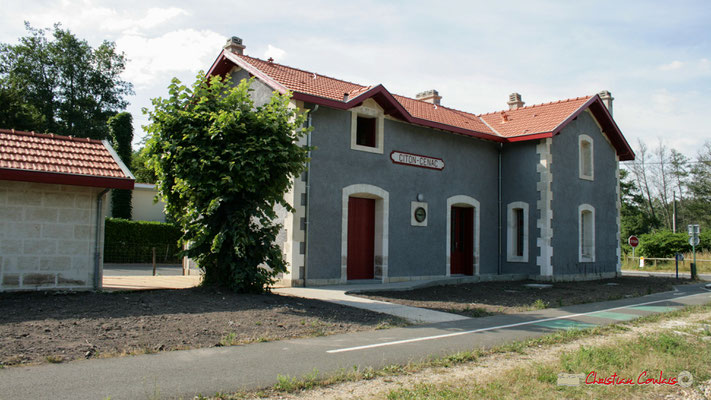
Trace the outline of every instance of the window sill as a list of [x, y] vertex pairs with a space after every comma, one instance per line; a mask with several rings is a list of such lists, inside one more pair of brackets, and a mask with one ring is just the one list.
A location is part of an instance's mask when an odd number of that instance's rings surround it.
[[581, 180], [594, 181], [594, 177], [593, 176], [589, 176], [581, 175], [579, 177]]
[[507, 255], [507, 259], [505, 260], [508, 262], [523, 263], [527, 263], [530, 261], [524, 256], [517, 256]]
[[354, 150], [366, 152], [379, 154], [383, 154], [383, 148], [365, 146], [354, 144], [355, 145], [351, 145], [351, 149]]

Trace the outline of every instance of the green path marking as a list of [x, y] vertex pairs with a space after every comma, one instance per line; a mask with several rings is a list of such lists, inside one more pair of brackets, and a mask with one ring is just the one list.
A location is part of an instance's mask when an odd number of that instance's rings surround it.
[[578, 321], [568, 320], [558, 319], [560, 320], [547, 321], [534, 324], [541, 326], [554, 329], [563, 329], [567, 330], [574, 329], [583, 329], [592, 327], [596, 326], [596, 324], [580, 322]]
[[628, 309], [636, 310], [654, 312], [665, 312], [674, 311], [678, 309], [678, 307], [664, 306], [634, 306], [636, 307], [631, 307]]
[[634, 319], [639, 317], [639, 315], [622, 313], [606, 311], [602, 311], [590, 314], [589, 315], [593, 317], [609, 319], [619, 321], [626, 321]]

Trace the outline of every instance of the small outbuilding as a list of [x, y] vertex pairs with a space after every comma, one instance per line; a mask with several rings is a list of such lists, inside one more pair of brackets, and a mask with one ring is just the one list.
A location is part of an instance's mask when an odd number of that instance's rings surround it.
[[134, 189], [134, 178], [107, 141], [0, 129], [0, 291], [60, 289], [100, 289], [101, 283], [104, 215], [102, 202], [109, 189]]

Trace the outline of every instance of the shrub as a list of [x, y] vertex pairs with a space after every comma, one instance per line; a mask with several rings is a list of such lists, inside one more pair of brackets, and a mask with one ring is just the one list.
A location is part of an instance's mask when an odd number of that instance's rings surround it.
[[688, 242], [689, 237], [686, 232], [671, 233], [673, 232], [665, 230], [647, 234], [640, 235], [640, 243], [638, 248], [639, 254], [645, 257], [660, 258], [668, 258], [673, 257], [677, 252], [682, 253], [691, 251], [691, 247]]
[[104, 262], [111, 263], [150, 263], [152, 259], [152, 248], [157, 247], [158, 262], [169, 262], [173, 263], [180, 262], [178, 241], [182, 234], [179, 228], [172, 224], [149, 221], [134, 221], [117, 218], [107, 218], [105, 226], [104, 257]]

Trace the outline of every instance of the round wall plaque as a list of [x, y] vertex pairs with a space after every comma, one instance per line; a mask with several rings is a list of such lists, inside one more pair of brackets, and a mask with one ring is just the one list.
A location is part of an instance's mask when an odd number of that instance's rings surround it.
[[414, 213], [414, 217], [415, 219], [418, 223], [422, 223], [426, 218], [426, 212], [424, 208], [423, 207], [419, 207], [415, 209]]

